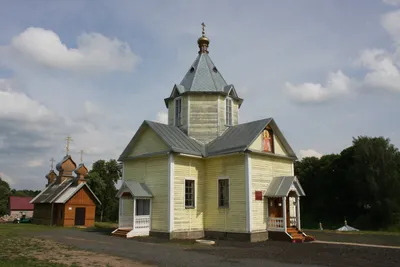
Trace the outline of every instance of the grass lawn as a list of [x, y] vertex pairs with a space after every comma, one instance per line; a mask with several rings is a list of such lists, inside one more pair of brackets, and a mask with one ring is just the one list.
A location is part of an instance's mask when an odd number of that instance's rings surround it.
[[0, 267], [28, 267], [58, 267], [73, 266], [69, 265], [54, 263], [44, 260], [40, 260], [30, 255], [44, 253], [43, 248], [37, 242], [33, 242], [31, 238], [25, 236], [30, 232], [47, 231], [51, 229], [55, 229], [54, 227], [29, 224], [16, 224], [2, 223], [0, 226]]

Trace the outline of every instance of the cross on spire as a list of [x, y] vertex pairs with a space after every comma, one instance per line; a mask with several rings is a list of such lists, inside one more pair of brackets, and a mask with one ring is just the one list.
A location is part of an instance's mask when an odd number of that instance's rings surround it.
[[66, 155], [69, 155], [70, 147], [70, 142], [73, 141], [71, 137], [72, 136], [68, 136], [65, 138], [66, 142], [66, 148], [65, 146], [66, 150]]
[[51, 170], [54, 170], [54, 162], [55, 162], [54, 158], [52, 158], [50, 159], [51, 165]]
[[80, 150], [80, 160], [82, 164], [83, 162], [83, 158], [84, 150]]
[[202, 24], [202, 35], [205, 36], [205, 26], [206, 26], [204, 22], [202, 22], [201, 26]]

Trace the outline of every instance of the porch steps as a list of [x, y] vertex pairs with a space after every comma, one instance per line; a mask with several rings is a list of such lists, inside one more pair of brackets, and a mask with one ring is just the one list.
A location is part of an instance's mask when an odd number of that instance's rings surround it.
[[297, 228], [293, 227], [288, 227], [287, 229], [287, 233], [291, 236], [292, 240], [292, 243], [302, 243], [306, 240], [305, 236], [303, 232], [298, 230]]
[[112, 235], [119, 237], [127, 238], [127, 234], [133, 229], [116, 229], [116, 230], [112, 232]]

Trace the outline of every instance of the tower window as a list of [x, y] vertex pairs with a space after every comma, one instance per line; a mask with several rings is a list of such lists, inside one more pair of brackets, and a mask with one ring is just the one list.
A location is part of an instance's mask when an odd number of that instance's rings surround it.
[[191, 67], [190, 69], [190, 73], [194, 72], [195, 68], [194, 70], [194, 67]]
[[219, 71], [217, 69], [214, 65], [213, 71], [216, 73]]
[[232, 99], [228, 97], [227, 97], [225, 101], [226, 106], [225, 111], [226, 109], [225, 120], [225, 124], [228, 126], [232, 126], [233, 119], [232, 106]]
[[176, 100], [175, 98], [175, 124], [176, 126], [180, 126], [181, 124], [182, 105], [180, 104], [182, 103], [181, 98], [177, 98]]

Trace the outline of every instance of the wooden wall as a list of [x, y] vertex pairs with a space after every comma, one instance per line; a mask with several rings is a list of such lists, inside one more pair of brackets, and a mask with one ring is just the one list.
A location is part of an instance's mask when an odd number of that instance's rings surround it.
[[51, 204], [34, 204], [34, 211], [33, 215], [32, 222], [36, 224], [50, 225], [51, 223]]
[[85, 186], [79, 191], [65, 204], [64, 211], [64, 223], [63, 221], [64, 226], [75, 226], [75, 208], [86, 208], [85, 221], [85, 226], [88, 227], [93, 226], [95, 221], [95, 214], [96, 204], [95, 199], [93, 199], [89, 191]]

